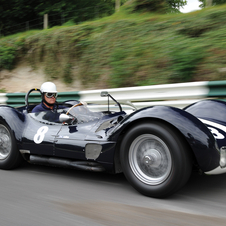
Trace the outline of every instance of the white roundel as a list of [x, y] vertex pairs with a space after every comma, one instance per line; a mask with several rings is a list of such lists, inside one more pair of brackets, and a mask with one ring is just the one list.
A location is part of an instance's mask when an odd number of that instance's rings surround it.
[[[216, 139], [223, 139], [225, 138], [224, 133], [223, 135], [220, 131], [219, 133], [218, 128], [219, 130], [224, 132], [225, 134], [226, 132], [226, 127], [220, 124], [207, 120], [199, 118], [200, 120], [201, 121], [206, 125], [215, 138]], [[209, 126], [214, 126], [212, 127], [211, 127]], [[216, 128], [212, 128], [214, 127], [215, 127]]]
[[34, 137], [34, 141], [36, 144], [40, 144], [44, 139], [46, 132], [47, 134], [48, 128], [47, 126], [43, 126], [41, 127], [40, 127]]
[[211, 132], [215, 138], [216, 139], [224, 139], [224, 135], [220, 133], [217, 129], [210, 127], [207, 128], [211, 131]]

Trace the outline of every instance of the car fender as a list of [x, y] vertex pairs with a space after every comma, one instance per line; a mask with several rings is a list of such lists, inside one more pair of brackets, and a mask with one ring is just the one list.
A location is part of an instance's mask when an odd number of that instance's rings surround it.
[[203, 100], [188, 106], [183, 110], [185, 110], [196, 117], [200, 119], [208, 128], [213, 134], [217, 141], [219, 148], [226, 146], [226, 103], [225, 101], [215, 100]]
[[26, 118], [25, 114], [24, 114], [21, 112], [12, 107], [3, 105], [4, 106], [0, 106], [0, 122], [4, 123], [5, 124], [10, 128], [13, 133], [18, 144], [21, 142], [24, 128], [26, 122], [25, 118]]
[[129, 115], [123, 120], [113, 129], [109, 132], [109, 140], [118, 140], [120, 136], [125, 131], [133, 126], [137, 123], [144, 122], [148, 122], [148, 120], [153, 120], [151, 121], [160, 120], [169, 124], [175, 128], [183, 135], [190, 147], [196, 159], [200, 169], [205, 172], [214, 169], [219, 166], [220, 156], [219, 149], [217, 148], [216, 141], [214, 137], [210, 131], [199, 119], [187, 112], [183, 110], [177, 108], [166, 106], [153, 106], [141, 109]]

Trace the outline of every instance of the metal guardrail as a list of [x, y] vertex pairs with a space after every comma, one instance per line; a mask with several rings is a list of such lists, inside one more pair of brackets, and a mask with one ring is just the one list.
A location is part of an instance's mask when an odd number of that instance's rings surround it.
[[[6, 104], [12, 106], [20, 106], [25, 105], [25, 99], [26, 93], [8, 93], [3, 96], [2, 94], [2, 98], [0, 95], [0, 103], [2, 104]], [[79, 92], [61, 92], [59, 93], [58, 94], [57, 101], [59, 102], [63, 102], [67, 100], [78, 100], [80, 99]], [[36, 104], [41, 102], [41, 96], [39, 92], [37, 93], [31, 93], [29, 96], [29, 103], [31, 103]]]
[[[107, 98], [101, 97], [100, 95], [101, 91], [108, 91], [118, 102], [123, 103], [132, 102], [137, 109], [142, 108], [147, 106], [160, 105], [166, 105], [181, 108], [205, 98], [221, 98], [226, 97], [226, 81], [216, 81], [210, 82], [204, 81], [206, 82], [198, 82], [182, 83], [161, 85], [145, 86], [123, 88], [109, 89], [90, 90], [86, 91], [70, 92], [59, 92], [57, 100], [59, 102], [63, 102], [67, 100], [78, 100], [96, 104], [105, 105], [107, 104]], [[0, 104], [6, 104], [12, 106], [20, 106], [25, 104], [25, 93], [9, 93], [5, 94], [0, 94]], [[39, 103], [41, 100], [39, 93], [31, 93], [29, 100], [29, 103]], [[113, 103], [110, 99], [110, 103], [113, 104]]]
[[117, 101], [121, 103], [125, 103], [128, 101], [132, 102], [138, 109], [146, 106], [161, 105], [175, 106], [176, 107], [182, 108], [188, 105], [206, 97], [209, 91], [208, 86], [208, 82], [194, 82], [190, 83], [182, 83], [162, 85], [146, 86], [123, 88], [100, 90], [83, 91], [79, 92], [80, 96], [80, 101], [84, 101], [88, 103], [106, 104], [106, 98], [100, 97], [100, 91], [108, 91]]
[[226, 97], [226, 80], [222, 80], [224, 81], [213, 81], [209, 82], [209, 86], [208, 84], [210, 90], [208, 96], [209, 97], [218, 97], [216, 98]]

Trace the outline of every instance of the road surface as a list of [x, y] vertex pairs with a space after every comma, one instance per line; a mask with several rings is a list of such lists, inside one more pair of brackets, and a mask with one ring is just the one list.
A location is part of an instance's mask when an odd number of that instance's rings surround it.
[[114, 175], [103, 173], [97, 173], [27, 164], [17, 169], [9, 171], [0, 170], [0, 226], [70, 226], [74, 225], [85, 226], [144, 226], [148, 225], [155, 226], [168, 226], [183, 225], [181, 226], [204, 225], [226, 225], [226, 175], [205, 176], [201, 176], [197, 173], [193, 173], [189, 181], [184, 188], [169, 198], [165, 199], [156, 199], [143, 196], [133, 189], [122, 174]]

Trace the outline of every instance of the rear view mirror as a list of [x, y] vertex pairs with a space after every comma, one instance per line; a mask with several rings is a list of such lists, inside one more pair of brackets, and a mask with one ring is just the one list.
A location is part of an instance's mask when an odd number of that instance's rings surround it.
[[109, 96], [119, 107], [120, 111], [122, 111], [122, 108], [119, 102], [118, 102], [106, 91], [102, 91], [101, 93], [101, 97], [108, 97], [108, 112], [109, 110]]
[[101, 93], [101, 97], [107, 97], [108, 96], [108, 92], [106, 91], [102, 91]]

